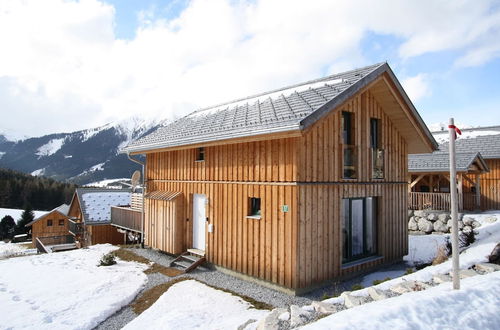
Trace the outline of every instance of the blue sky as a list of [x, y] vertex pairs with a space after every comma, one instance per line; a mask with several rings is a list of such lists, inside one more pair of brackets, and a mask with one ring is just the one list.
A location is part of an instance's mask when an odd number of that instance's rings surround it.
[[173, 120], [197, 108], [346, 70], [384, 61], [389, 63], [427, 124], [446, 122], [451, 115], [463, 125], [500, 125], [500, 12], [498, 2], [493, 0], [461, 1], [403, 1], [389, 0], [352, 2], [328, 0], [297, 1], [289, 0], [260, 1], [202, 0], [49, 0], [45, 2], [28, 0], [0, 3], [0, 41], [4, 50], [0, 55], [0, 109], [11, 113], [0, 125], [0, 131], [13, 136], [31, 136], [86, 128], [132, 117]]

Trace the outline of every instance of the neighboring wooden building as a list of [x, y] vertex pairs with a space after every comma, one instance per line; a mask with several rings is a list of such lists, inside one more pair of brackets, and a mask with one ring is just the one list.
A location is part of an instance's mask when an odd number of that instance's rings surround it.
[[[462, 129], [462, 134], [456, 141], [456, 148], [457, 154], [468, 155], [480, 153], [480, 157], [478, 159], [477, 168], [472, 168], [473, 173], [467, 174], [458, 177], [459, 186], [462, 185], [462, 190], [464, 194], [464, 209], [470, 209], [466, 205], [475, 199], [475, 192], [480, 191], [480, 209], [485, 210], [500, 210], [500, 126], [477, 127], [476, 128]], [[441, 157], [448, 152], [447, 131], [440, 131], [436, 132], [432, 132], [436, 139], [441, 142], [439, 149], [432, 154], [432, 158]], [[446, 187], [445, 182], [440, 183]], [[485, 166], [488, 170], [484, 170]]]
[[124, 206], [130, 204], [131, 196], [130, 190], [126, 189], [107, 189], [85, 188], [77, 188], [71, 202], [68, 214], [71, 220], [70, 225], [73, 229], [69, 231], [77, 237], [77, 239], [83, 246], [106, 243], [115, 244], [123, 244], [125, 241], [125, 233], [119, 232], [117, 228], [111, 225], [111, 206]]
[[[409, 183], [409, 208], [415, 210], [427, 209], [440, 210], [451, 210], [451, 205], [449, 167], [449, 154], [437, 150], [434, 154], [420, 154], [410, 155], [408, 161]], [[480, 153], [474, 153], [456, 152], [456, 162], [458, 197], [458, 207], [459, 211], [466, 210], [476, 210], [481, 208], [481, 178], [489, 172], [489, 168]]]
[[42, 237], [49, 237], [70, 235], [69, 230], [69, 219], [68, 215], [69, 206], [63, 203], [62, 205], [35, 219], [26, 225], [26, 227], [31, 227], [31, 232], [33, 244], [35, 244], [37, 238]]
[[388, 65], [384, 63], [339, 74], [197, 111], [132, 143], [123, 150], [130, 154], [146, 154], [146, 172], [147, 188], [145, 208], [146, 219], [145, 236], [147, 245], [172, 253], [194, 248], [204, 251], [207, 260], [214, 265], [299, 293], [314, 286], [400, 260], [407, 252], [407, 154], [431, 152], [438, 146]]

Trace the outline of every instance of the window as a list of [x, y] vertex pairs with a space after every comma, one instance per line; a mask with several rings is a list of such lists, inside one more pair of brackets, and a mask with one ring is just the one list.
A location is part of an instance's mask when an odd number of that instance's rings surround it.
[[347, 179], [352, 179], [356, 178], [356, 161], [357, 163], [356, 154], [354, 132], [354, 114], [349, 112], [342, 112], [342, 124], [343, 142], [344, 146], [343, 151], [343, 177]]
[[205, 151], [204, 147], [199, 147], [201, 148], [197, 148], [197, 154], [196, 161], [204, 161], [205, 159]]
[[370, 143], [372, 151], [372, 178], [377, 179], [384, 179], [384, 151], [381, 146], [381, 119], [371, 118], [370, 121]]
[[366, 198], [359, 198], [343, 199], [342, 209], [343, 229], [343, 263], [344, 263], [370, 256], [376, 254], [377, 236], [377, 197], [368, 197]]
[[250, 198], [249, 199], [249, 209], [248, 216], [256, 217], [260, 217], [261, 213], [261, 199], [259, 198], [252, 197]]
[[64, 219], [59, 219], [59, 226], [64, 226]]
[[47, 220], [47, 226], [52, 226], [53, 225], [53, 221], [51, 220]]

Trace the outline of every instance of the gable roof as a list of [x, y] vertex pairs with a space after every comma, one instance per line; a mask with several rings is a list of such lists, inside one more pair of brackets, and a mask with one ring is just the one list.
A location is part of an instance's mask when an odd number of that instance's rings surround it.
[[57, 212], [62, 215], [66, 217], [67, 217], [69, 209], [69, 205], [65, 204], [63, 204], [46, 213], [34, 219], [34, 220], [24, 226], [27, 227], [32, 225], [36, 222], [40, 220], [53, 213], [53, 212]]
[[[500, 129], [497, 135], [479, 135], [482, 133], [479, 131], [478, 136], [466, 138], [458, 138], [455, 143], [457, 153], [464, 152], [480, 152], [484, 159], [500, 159]], [[439, 153], [447, 153], [447, 151], [450, 143], [446, 142], [439, 146]]]
[[[449, 172], [449, 153], [430, 153], [428, 154], [416, 154], [408, 156], [408, 172]], [[466, 153], [460, 152], [456, 154], [456, 168], [457, 172], [468, 172], [471, 165], [475, 162], [477, 163], [480, 170], [485, 172], [489, 171], [489, 169], [480, 153]]]
[[105, 224], [111, 222], [111, 206], [126, 205], [130, 205], [131, 199], [131, 189], [107, 189], [85, 188], [77, 188], [75, 192], [80, 206], [84, 223], [89, 225], [96, 224]]
[[[387, 63], [380, 63], [366, 67], [341, 73], [237, 100], [198, 110], [131, 143], [120, 151], [128, 153], [139, 153], [151, 150], [197, 144], [237, 138], [295, 131], [299, 132], [310, 126], [365, 87], [386, 73], [396, 89], [400, 94], [403, 102], [409, 110], [409, 114], [402, 116], [409, 122], [408, 116], [412, 117], [411, 124], [406, 124], [401, 129], [403, 137], [406, 133], [410, 152], [420, 152], [431, 151], [437, 148], [436, 142], [401, 86]], [[403, 117], [399, 114], [398, 119]]]

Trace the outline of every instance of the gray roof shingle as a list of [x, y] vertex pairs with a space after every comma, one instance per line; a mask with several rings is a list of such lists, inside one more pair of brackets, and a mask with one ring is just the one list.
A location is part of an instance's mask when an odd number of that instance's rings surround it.
[[[408, 156], [408, 172], [445, 172], [449, 171], [449, 153], [434, 153], [424, 154], [414, 154]], [[488, 170], [488, 168], [483, 159], [480, 153], [462, 153], [456, 153], [456, 170], [459, 172], [466, 172], [474, 161], [477, 160], [482, 167]]]
[[125, 205], [129, 205], [131, 201], [131, 189], [108, 189], [86, 188], [77, 188], [76, 193], [79, 201], [85, 224], [103, 224], [111, 222], [111, 206]]
[[[131, 143], [120, 151], [125, 152], [139, 152], [154, 149], [194, 144], [241, 137], [254, 136], [264, 134], [299, 130], [313, 123], [335, 106], [339, 104], [372, 81], [384, 72], [394, 75], [386, 62], [338, 74], [237, 100], [211, 107], [198, 110]], [[428, 138], [435, 143], [429, 131], [427, 131]], [[421, 120], [421, 125], [425, 131], [425, 124]], [[414, 109], [417, 118], [421, 118]]]
[[[500, 158], [500, 131], [498, 135], [486, 135], [467, 138], [460, 138], [456, 140], [456, 149], [457, 153], [462, 152], [480, 152], [484, 159], [495, 159]], [[447, 142], [439, 145], [439, 150], [434, 153], [446, 153], [449, 147], [449, 143]]]

